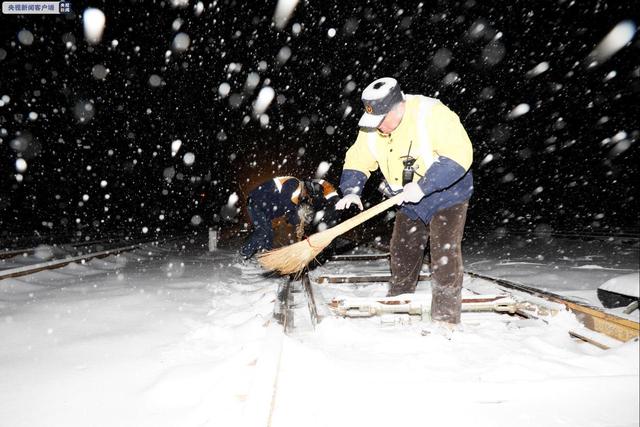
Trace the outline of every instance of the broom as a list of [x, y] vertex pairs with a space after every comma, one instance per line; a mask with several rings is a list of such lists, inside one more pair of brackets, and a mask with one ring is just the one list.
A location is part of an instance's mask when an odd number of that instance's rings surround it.
[[329, 229], [313, 234], [306, 239], [288, 246], [258, 254], [258, 261], [265, 269], [276, 271], [283, 275], [296, 273], [302, 270], [337, 237], [397, 204], [402, 200], [402, 194], [398, 194], [390, 198]]

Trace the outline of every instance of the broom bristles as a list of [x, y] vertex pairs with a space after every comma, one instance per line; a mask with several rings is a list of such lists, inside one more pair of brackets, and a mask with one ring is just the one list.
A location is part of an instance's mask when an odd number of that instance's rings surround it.
[[283, 275], [297, 273], [301, 271], [323, 251], [333, 240], [336, 236], [332, 229], [329, 229], [312, 235], [306, 239], [288, 246], [265, 252], [258, 255], [258, 260], [262, 267], [269, 270], [278, 272]]

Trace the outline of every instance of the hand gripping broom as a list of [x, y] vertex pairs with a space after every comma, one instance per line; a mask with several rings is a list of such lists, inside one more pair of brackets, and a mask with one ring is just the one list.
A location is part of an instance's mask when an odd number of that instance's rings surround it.
[[259, 254], [258, 259], [259, 263], [266, 269], [278, 272], [283, 275], [296, 273], [301, 271], [305, 267], [337, 237], [401, 202], [402, 198], [402, 194], [398, 194], [384, 201], [333, 227], [318, 233], [313, 234], [306, 239], [291, 245]]

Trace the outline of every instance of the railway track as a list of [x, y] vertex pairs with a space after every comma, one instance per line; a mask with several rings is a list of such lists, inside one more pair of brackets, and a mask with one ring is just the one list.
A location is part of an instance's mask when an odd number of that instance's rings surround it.
[[[119, 245], [109, 249], [93, 251], [90, 247], [87, 252], [55, 259], [24, 265], [2, 269], [0, 269], [0, 280], [18, 277], [36, 273], [41, 271], [57, 269], [76, 262], [85, 262], [94, 258], [102, 258], [137, 249], [145, 245], [152, 244], [156, 245], [170, 241], [182, 238], [181, 236], [160, 240], [148, 240], [140, 241], [121, 246]], [[30, 248], [17, 251], [13, 256], [18, 256], [35, 252], [38, 248]], [[71, 245], [73, 247], [87, 247], [88, 243], [87, 244]], [[2, 255], [6, 257], [11, 252], [3, 252]]]
[[[613, 345], [638, 338], [640, 329], [638, 322], [607, 313], [602, 309], [555, 294], [508, 281], [466, 271], [467, 276], [481, 279], [495, 285], [495, 295], [508, 295], [521, 302], [521, 306], [538, 307], [534, 310], [538, 313], [543, 311], [552, 316], [564, 309], [573, 312], [586, 329], [581, 332], [566, 331], [572, 336], [607, 350]], [[368, 284], [389, 282], [389, 277], [377, 275], [355, 276], [319, 276], [313, 281], [306, 272], [299, 281], [289, 280], [279, 295], [279, 315], [286, 332], [290, 334], [298, 323], [311, 324], [314, 328], [322, 320], [314, 295], [314, 287], [329, 283], [336, 284], [350, 284], [364, 286]], [[536, 316], [518, 307], [511, 312], [504, 310], [506, 314], [528, 317]], [[463, 300], [463, 313], [465, 310], [465, 302], [469, 304], [478, 302], [472, 298]], [[421, 275], [421, 280], [428, 280], [429, 275]], [[385, 303], [387, 301], [381, 300], [377, 302]]]
[[123, 235], [118, 237], [83, 240], [76, 240], [72, 237], [67, 235], [55, 235], [53, 236], [45, 236], [40, 239], [21, 239], [19, 243], [0, 240], [1, 247], [0, 250], [0, 260], [17, 256], [23, 256], [32, 255], [43, 248], [47, 248], [55, 250], [67, 250], [71, 248], [77, 249], [88, 248], [89, 251], [93, 248], [108, 247], [119, 241], [122, 243], [135, 243], [141, 241], [149, 241], [149, 239], [132, 239]]
[[[307, 270], [299, 277], [284, 278], [280, 282], [274, 307], [274, 317], [276, 321], [271, 327], [260, 365], [257, 384], [250, 396], [246, 413], [252, 415], [246, 418], [245, 426], [271, 426], [271, 419], [278, 401], [278, 383], [280, 375], [282, 354], [286, 347], [283, 343], [285, 336], [294, 338], [313, 333], [316, 327], [325, 317], [338, 315], [317, 294], [319, 289], [326, 285], [365, 287], [389, 281], [389, 276], [382, 274], [359, 275], [337, 274], [333, 275], [321, 274], [313, 276]], [[567, 334], [580, 342], [584, 342], [604, 350], [621, 345], [624, 341], [637, 340], [640, 328], [637, 322], [607, 313], [600, 309], [565, 297], [512, 282], [465, 271], [467, 276], [483, 282], [476, 290], [473, 285], [466, 289], [477, 294], [479, 298], [468, 297], [463, 300], [463, 311], [474, 311], [473, 304], [488, 302], [483, 308], [490, 308], [501, 315], [540, 320], [546, 324], [549, 317], [566, 310], [573, 312], [584, 327], [567, 330]], [[344, 261], [352, 263], [385, 261], [389, 254], [373, 254], [339, 255], [332, 257], [330, 261]], [[515, 310], [498, 310], [493, 302], [509, 297]], [[496, 293], [491, 302], [485, 294], [488, 283]], [[383, 297], [374, 302], [382, 303], [383, 311], [388, 310]], [[422, 280], [429, 280], [429, 274], [423, 274]], [[397, 306], [390, 310], [391, 314], [402, 315], [394, 312]]]
[[18, 256], [26, 256], [34, 254], [42, 247], [48, 247], [54, 249], [59, 249], [64, 250], [64, 248], [69, 247], [76, 248], [87, 247], [108, 243], [104, 240], [99, 241], [94, 241], [78, 243], [57, 244], [49, 245], [41, 245], [34, 247], [18, 249], [4, 250], [0, 251], [0, 259], [6, 259]]

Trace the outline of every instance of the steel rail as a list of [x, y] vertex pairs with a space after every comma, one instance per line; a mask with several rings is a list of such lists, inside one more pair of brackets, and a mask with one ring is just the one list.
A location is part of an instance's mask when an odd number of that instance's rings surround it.
[[180, 237], [175, 237], [162, 240], [147, 240], [133, 243], [126, 246], [117, 247], [101, 251], [87, 253], [69, 257], [55, 259], [43, 262], [0, 270], [0, 280], [24, 276], [46, 270], [51, 270], [63, 267], [71, 263], [86, 261], [95, 258], [103, 258], [110, 255], [117, 254], [135, 249], [147, 244], [154, 244], [163, 243]]

